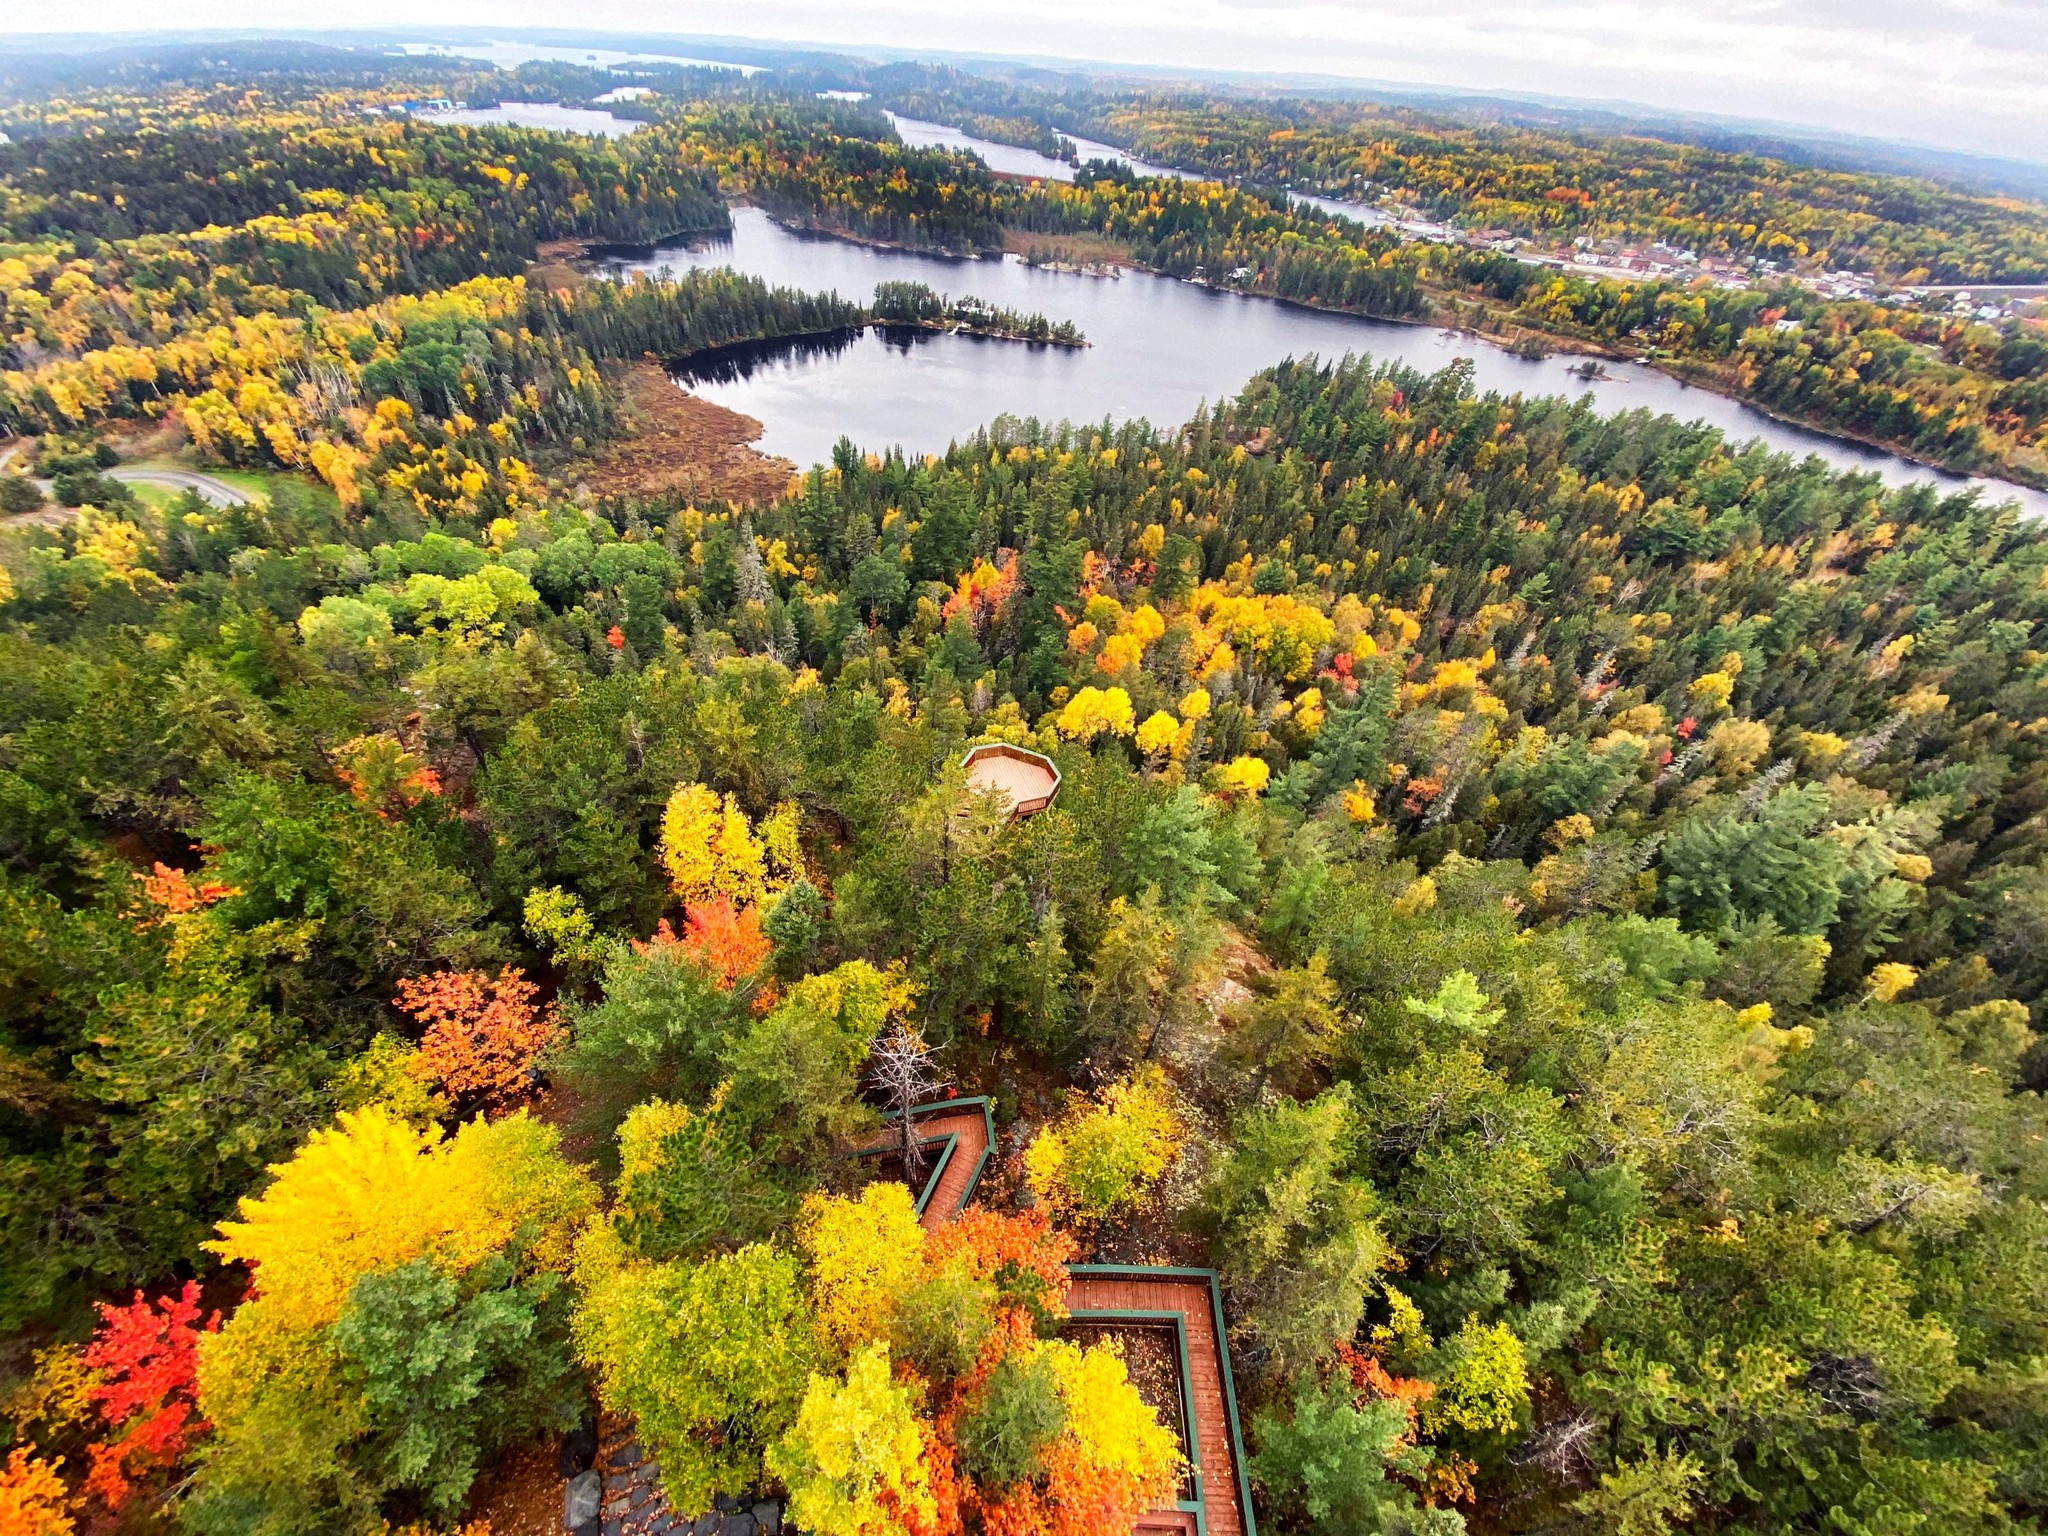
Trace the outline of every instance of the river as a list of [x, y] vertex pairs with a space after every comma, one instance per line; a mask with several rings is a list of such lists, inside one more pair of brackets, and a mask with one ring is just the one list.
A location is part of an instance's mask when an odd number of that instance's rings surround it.
[[1083, 422], [1142, 417], [1161, 427], [1184, 422], [1200, 404], [1230, 398], [1256, 372], [1290, 356], [1366, 353], [1433, 373], [1458, 358], [1470, 359], [1478, 389], [1509, 394], [1592, 395], [1602, 410], [1642, 409], [1710, 423], [1735, 440], [1756, 438], [1793, 455], [1817, 455], [1838, 468], [1876, 471], [1888, 483], [1980, 484], [1989, 500], [2018, 499], [2032, 516], [2048, 516], [2048, 495], [1996, 481], [1969, 482], [1885, 452], [1774, 421], [1753, 408], [1639, 365], [1611, 363], [1612, 379], [1588, 382], [1571, 372], [1565, 357], [1527, 361], [1468, 334], [1323, 312], [1132, 271], [1116, 279], [1030, 268], [1017, 258], [971, 260], [874, 247], [784, 230], [759, 209], [737, 208], [731, 237], [659, 249], [646, 258], [614, 264], [619, 271], [731, 267], [776, 284], [866, 300], [881, 281], [919, 280], [942, 292], [1076, 322], [1093, 345], [1078, 350], [948, 335], [870, 331], [819, 341], [740, 347], [684, 367], [679, 375], [696, 393], [763, 422], [762, 449], [804, 465], [824, 460], [842, 434], [869, 449], [898, 444], [910, 452], [937, 452], [1001, 414]]
[[[978, 154], [991, 170], [1001, 174], [1065, 181], [1074, 180], [1075, 167], [1027, 149], [984, 141], [952, 127], [883, 111], [908, 146], [924, 148], [933, 147]], [[1145, 161], [1109, 144], [1067, 133], [1081, 163], [1097, 160], [1124, 165], [1140, 175], [1189, 180], [1215, 179], [1198, 173]], [[1329, 214], [1346, 217], [1370, 227], [1394, 224], [1393, 216], [1371, 204], [1300, 192], [1289, 192], [1290, 199]], [[1449, 235], [1430, 225], [1425, 233], [1437, 238]]]
[[[1076, 167], [1028, 149], [986, 141], [945, 125], [912, 118], [884, 110], [882, 114], [891, 122], [906, 145], [917, 148], [938, 148], [978, 154], [991, 170], [1001, 174], [1072, 182]], [[1197, 174], [1147, 162], [1111, 145], [1072, 134], [1064, 135], [1075, 148], [1080, 161], [1101, 160], [1128, 166], [1139, 175], [1191, 180], [1203, 179]]]

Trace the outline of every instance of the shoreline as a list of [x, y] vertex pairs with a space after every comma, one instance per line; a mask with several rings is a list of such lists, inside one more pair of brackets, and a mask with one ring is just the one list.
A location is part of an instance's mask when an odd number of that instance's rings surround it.
[[[1688, 387], [1698, 387], [1753, 410], [1776, 424], [1811, 433], [1830, 440], [1886, 453], [1917, 466], [1964, 480], [1998, 481], [2028, 492], [2048, 492], [2048, 470], [2033, 471], [2008, 463], [1966, 469], [1925, 455], [1902, 445], [1858, 431], [1793, 416], [1721, 380], [1710, 367], [1692, 368], [1609, 344], [1532, 329], [1528, 334], [1542, 337], [1554, 350], [1642, 364]], [[1321, 313], [1350, 314], [1384, 323], [1432, 324], [1430, 320], [1372, 314], [1368, 311], [1318, 305], [1252, 289], [1229, 288], [1203, 279], [1183, 278], [1217, 290], [1241, 292]], [[1508, 351], [1513, 349], [1490, 334], [1453, 320], [1446, 327]], [[1165, 277], [1174, 275], [1127, 259], [1115, 264]], [[1013, 173], [991, 172], [1007, 180], [1043, 179]], [[1454, 302], [1454, 295], [1430, 293], [1439, 303]], [[2048, 290], [2047, 284], [1995, 286]], [[1126, 157], [1139, 158], [1136, 149], [1122, 149]], [[1174, 167], [1192, 177], [1204, 174]], [[965, 134], [972, 130], [943, 124]]]
[[692, 393], [661, 360], [643, 359], [609, 374], [631, 429], [581, 466], [582, 476], [599, 494], [656, 494], [672, 491], [688, 496], [715, 495], [739, 505], [769, 504], [778, 499], [798, 470], [792, 462], [754, 447], [765, 432], [763, 422]]
[[[2032, 479], [2028, 472], [2009, 465], [1960, 468], [1881, 438], [1792, 416], [1753, 396], [1727, 386], [1708, 369], [1693, 369], [1606, 342], [1523, 327], [1525, 335], [1542, 338], [1555, 352], [1647, 367], [1686, 387], [1700, 389], [1756, 412], [1775, 424], [1839, 443], [1865, 448], [1962, 481], [1993, 481], [2032, 493], [2048, 492], [2048, 474]], [[1450, 330], [1512, 354], [1513, 344], [1457, 318], [1385, 315], [1354, 308], [1327, 306], [1251, 288], [1237, 288], [1192, 278], [1180, 278], [1136, 262], [1125, 263], [1132, 269], [1171, 280], [1190, 282], [1217, 292], [1236, 293], [1315, 313], [1345, 315], [1378, 323]], [[1607, 382], [1626, 382], [1609, 375]]]
[[[1976, 480], [2011, 486], [2015, 491], [2038, 495], [2048, 491], [2048, 474], [2036, 482], [2007, 464], [1971, 470], [1928, 458], [1905, 447], [1859, 433], [1790, 416], [1753, 397], [1730, 388], [1703, 370], [1699, 373], [1608, 343], [1527, 328], [1530, 335], [1541, 337], [1557, 351], [1648, 367], [1686, 387], [1699, 388], [1757, 413], [1777, 425], [1814, 435], [1818, 438], [1890, 455], [1904, 462], [1965, 482]], [[1354, 308], [1323, 305], [1261, 290], [1218, 284], [1206, 279], [1183, 278], [1128, 258], [1119, 258], [1113, 264], [1132, 271], [1322, 314], [1345, 315], [1378, 323], [1451, 330], [1504, 351], [1512, 351], [1510, 344], [1457, 318], [1446, 319], [1442, 312], [1424, 316], [1392, 316]], [[960, 262], [1002, 259], [1013, 253], [1001, 250], [963, 253], [930, 247], [917, 247], [817, 226], [788, 224], [770, 212], [769, 217], [790, 234]], [[1451, 296], [1428, 293], [1432, 304], [1447, 305]], [[1024, 338], [995, 334], [985, 339], [1020, 340]], [[762, 340], [787, 341], [799, 338], [788, 336]], [[759, 206], [736, 202], [733, 206]]]
[[929, 334], [966, 336], [978, 339], [1007, 341], [1029, 345], [1055, 347], [1078, 350], [1090, 347], [1094, 344], [1085, 337], [1070, 339], [1025, 336], [999, 329], [978, 327], [960, 323], [950, 324], [940, 320], [914, 321], [876, 319], [868, 322], [861, 328], [913, 330]]
[[[1084, 336], [1073, 339], [1024, 335], [997, 327], [941, 319], [921, 320], [875, 318], [860, 323], [851, 329], [892, 328], [1073, 349], [1092, 347], [1093, 343]], [[872, 248], [965, 261], [1004, 258], [1007, 253], [999, 250], [966, 254], [864, 237], [850, 232], [787, 224], [770, 212], [769, 217], [780, 227], [795, 235], [838, 240]], [[610, 253], [633, 251], [653, 252], [658, 246], [635, 246], [566, 240], [549, 243], [542, 251], [543, 257], [557, 261], [572, 249], [580, 249], [580, 262], [596, 265], [613, 258]], [[762, 342], [792, 340], [843, 333], [839, 327], [829, 331], [794, 333], [757, 339]], [[669, 360], [677, 364], [720, 348], [707, 348]], [[726, 229], [691, 232], [705, 235], [730, 234], [730, 225]], [[747, 341], [733, 346], [755, 344]]]
[[1965, 470], [1936, 459], [1931, 459], [1902, 446], [1850, 429], [1819, 425], [1788, 414], [1761, 400], [1726, 389], [1709, 373], [1700, 376], [1661, 360], [1630, 358], [1687, 386], [1705, 389], [1757, 411], [1777, 424], [1882, 452], [1916, 465], [1964, 480], [1996, 481], [2034, 492], [2048, 491], [2048, 474], [2029, 479], [2029, 472], [2006, 465]]

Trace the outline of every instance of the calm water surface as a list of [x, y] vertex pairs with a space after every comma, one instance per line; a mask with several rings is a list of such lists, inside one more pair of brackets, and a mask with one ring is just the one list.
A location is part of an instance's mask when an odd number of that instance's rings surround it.
[[[976, 153], [992, 170], [1002, 174], [1072, 182], [1076, 168], [1032, 150], [985, 141], [948, 126], [883, 111], [905, 143], [913, 148], [937, 148]], [[1201, 179], [1195, 174], [1142, 161], [1121, 150], [1098, 141], [1068, 134], [1082, 163], [1097, 159], [1130, 166], [1137, 174], [1188, 180]]]
[[[897, 444], [912, 452], [938, 452], [1002, 414], [1081, 422], [1143, 418], [1162, 426], [1184, 422], [1200, 404], [1234, 396], [1252, 374], [1288, 357], [1366, 353], [1429, 371], [1469, 358], [1480, 391], [1593, 396], [1602, 410], [1644, 409], [1717, 425], [1736, 441], [1759, 437], [1778, 450], [1819, 456], [1837, 468], [1876, 471], [1889, 483], [1932, 482], [1958, 489], [1965, 481], [1879, 451], [1774, 422], [1751, 408], [1637, 365], [1611, 364], [1613, 379], [1588, 383], [1569, 372], [1565, 358], [1525, 361], [1476, 338], [1409, 325], [1324, 313], [1140, 273], [1113, 279], [1034, 270], [1016, 259], [968, 260], [868, 247], [784, 230], [759, 210], [741, 208], [731, 238], [662, 249], [618, 269], [648, 271], [728, 266], [776, 284], [866, 300], [880, 281], [916, 280], [946, 293], [1076, 322], [1094, 345], [1075, 350], [946, 335], [865, 332], [826, 341], [732, 349], [683, 373], [693, 391], [763, 422], [762, 449], [805, 465], [825, 459], [842, 434], [870, 449]], [[1982, 481], [1989, 500], [2018, 499], [2035, 515], [2048, 516], [2048, 494]]]
[[616, 117], [608, 111], [569, 107], [547, 103], [504, 102], [493, 108], [465, 109], [422, 115], [425, 121], [478, 125], [506, 125], [615, 138], [622, 137], [644, 126], [641, 122]]

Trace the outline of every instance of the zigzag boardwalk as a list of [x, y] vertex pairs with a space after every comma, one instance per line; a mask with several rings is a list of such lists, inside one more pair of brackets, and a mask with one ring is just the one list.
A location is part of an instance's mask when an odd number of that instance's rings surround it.
[[[1072, 1265], [1066, 1306], [1075, 1318], [1173, 1329], [1179, 1356], [1183, 1396], [1182, 1419], [1188, 1425], [1193, 1472], [1178, 1506], [1150, 1512], [1138, 1521], [1133, 1536], [1257, 1536], [1250, 1510], [1216, 1280], [1210, 1271], [1164, 1267]], [[609, 1420], [597, 1464], [602, 1481], [601, 1536], [765, 1536], [781, 1527], [782, 1507], [772, 1501], [745, 1506], [732, 1499], [694, 1522], [674, 1516], [658, 1488], [658, 1471], [643, 1453], [628, 1421]], [[927, 1231], [953, 1220], [970, 1203], [993, 1146], [993, 1127], [985, 1098], [928, 1104], [914, 1111], [920, 1144], [934, 1161], [917, 1208]]]
[[[1185, 1419], [1191, 1424], [1194, 1496], [1174, 1508], [1152, 1512], [1137, 1522], [1137, 1536], [1180, 1531], [1197, 1536], [1256, 1536], [1243, 1466], [1234, 1395], [1215, 1276], [1211, 1271], [1164, 1267], [1072, 1265], [1066, 1306], [1076, 1318], [1129, 1319], [1175, 1328], [1182, 1368]], [[913, 1112], [923, 1145], [939, 1159], [918, 1206], [927, 1231], [953, 1220], [968, 1204], [992, 1149], [992, 1126], [985, 1098], [924, 1105]]]

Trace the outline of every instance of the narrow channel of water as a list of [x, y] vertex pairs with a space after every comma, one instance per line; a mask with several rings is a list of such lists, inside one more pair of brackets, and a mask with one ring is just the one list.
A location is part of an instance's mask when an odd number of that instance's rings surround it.
[[[917, 280], [945, 293], [1075, 322], [1093, 344], [1081, 350], [946, 335], [866, 332], [814, 342], [731, 349], [684, 379], [699, 394], [764, 422], [761, 448], [805, 465], [824, 460], [842, 434], [869, 449], [898, 444], [913, 452], [938, 452], [1001, 414], [1083, 422], [1142, 417], [1161, 427], [1181, 423], [1202, 403], [1231, 397], [1255, 373], [1289, 356], [1369, 354], [1431, 372], [1468, 358], [1480, 391], [1593, 397], [1602, 411], [1643, 410], [1711, 423], [1738, 441], [1755, 437], [1793, 455], [1817, 455], [1838, 468], [1875, 471], [1889, 483], [1933, 482], [1955, 489], [1969, 482], [1877, 450], [1779, 423], [1752, 408], [1639, 365], [1610, 364], [1611, 379], [1587, 381], [1571, 370], [1567, 357], [1527, 361], [1470, 335], [1328, 313], [1131, 271], [1115, 279], [1033, 269], [1016, 258], [971, 260], [873, 247], [785, 230], [759, 209], [740, 208], [731, 237], [656, 250], [646, 258], [617, 264], [617, 271], [732, 267], [775, 284], [866, 300], [881, 281]], [[1987, 500], [2017, 499], [2035, 516], [2048, 516], [2048, 494], [1985, 480]]]

